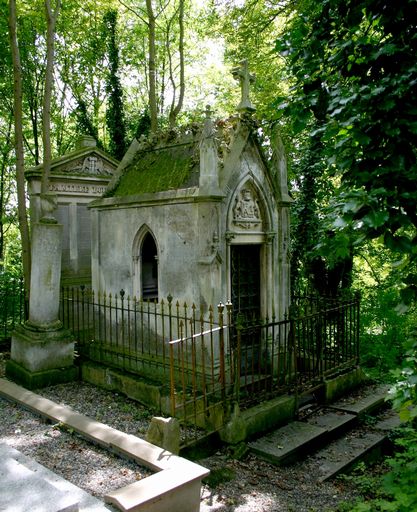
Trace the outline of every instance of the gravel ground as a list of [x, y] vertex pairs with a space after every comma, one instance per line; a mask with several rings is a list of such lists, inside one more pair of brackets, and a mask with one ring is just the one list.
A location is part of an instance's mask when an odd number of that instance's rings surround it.
[[[102, 497], [110, 491], [149, 476], [151, 472], [135, 463], [122, 458], [85, 440], [75, 433], [46, 421], [21, 407], [0, 397], [0, 443], [4, 443], [18, 450], [96, 497]], [[82, 413], [123, 431], [141, 436], [147, 429], [149, 418], [148, 411], [116, 394], [103, 392], [90, 385], [76, 383], [41, 389], [38, 393], [58, 403], [69, 406]], [[0, 354], [0, 376], [4, 376], [4, 357]]]
[[[313, 460], [308, 458], [301, 463], [285, 468], [276, 467], [249, 454], [242, 460], [235, 460], [229, 456], [228, 448], [224, 448], [213, 455], [198, 462], [212, 471], [209, 482], [203, 486], [202, 493], [201, 512], [336, 512], [340, 504], [352, 501], [359, 495], [352, 484], [341, 481], [318, 483], [316, 477], [318, 473]], [[150, 475], [146, 469], [116, 456], [55, 425], [48, 424], [16, 405], [0, 399], [0, 442], [6, 443], [37, 461], [93, 495], [101, 497], [109, 491]], [[151, 416], [146, 408], [118, 394], [102, 390], [82, 382], [41, 389], [38, 393], [56, 402], [69, 406], [78, 411], [122, 431], [144, 437], [148, 427]], [[3, 376], [5, 355], [0, 353], [0, 376]]]

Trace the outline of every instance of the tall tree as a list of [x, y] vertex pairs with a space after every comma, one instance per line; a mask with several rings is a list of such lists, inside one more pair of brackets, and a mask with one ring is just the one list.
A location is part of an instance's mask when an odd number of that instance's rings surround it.
[[[22, 67], [23, 107], [25, 113], [25, 117], [29, 120], [31, 134], [25, 129], [25, 149], [31, 164], [37, 165], [41, 162], [42, 144], [42, 107], [43, 87], [45, 79], [46, 61], [46, 50], [44, 32], [44, 16], [35, 15], [28, 10], [24, 3], [20, 3], [22, 10], [18, 20], [19, 28], [20, 52]], [[42, 10], [38, 13], [41, 14]]]
[[29, 228], [26, 210], [25, 179], [24, 174], [24, 168], [23, 123], [22, 92], [22, 73], [17, 33], [17, 23], [16, 0], [9, 0], [9, 14], [8, 18], [10, 42], [13, 66], [14, 96], [13, 106], [14, 120], [14, 141], [16, 156], [16, 175], [19, 225], [22, 247], [22, 261], [25, 289], [28, 295], [30, 283], [30, 241]]
[[190, 7], [185, 0], [168, 0], [164, 2], [156, 2], [152, 0], [146, 0], [144, 9], [133, 2], [119, 0], [129, 13], [133, 13], [139, 19], [141, 28], [146, 27], [144, 38], [146, 42], [145, 55], [140, 66], [147, 70], [143, 81], [146, 85], [147, 101], [147, 108], [151, 122], [151, 131], [156, 131], [161, 124], [167, 121], [173, 127], [183, 108], [185, 95], [186, 71], [185, 65], [187, 50], [185, 34], [186, 24], [186, 15]]
[[125, 115], [124, 116], [123, 92], [119, 76], [119, 52], [117, 38], [117, 10], [109, 10], [104, 17], [104, 25], [107, 36], [107, 48], [109, 68], [106, 80], [106, 89], [108, 96], [108, 105], [106, 113], [106, 120], [110, 138], [109, 145], [109, 151], [116, 159], [121, 160], [125, 154], [127, 142]]
[[12, 117], [11, 114], [3, 127], [1, 121], [0, 122], [0, 187], [0, 270], [3, 270], [3, 265], [5, 250], [5, 234], [7, 230], [7, 224], [9, 224], [8, 213], [8, 207], [10, 207], [10, 188], [10, 178], [8, 170], [11, 168], [11, 151], [12, 145], [11, 141], [12, 129]]
[[158, 124], [158, 110], [157, 105], [156, 82], [156, 24], [154, 11], [152, 3], [152, 0], [146, 0], [146, 8], [148, 20], [147, 24], [148, 26], [148, 69], [149, 91], [149, 108], [151, 123], [151, 131], [156, 131]]
[[[169, 116], [169, 123], [172, 128], [175, 125], [177, 117], [181, 110], [184, 102], [185, 86], [185, 68], [184, 45], [184, 0], [179, 0], [178, 13], [179, 37], [178, 49], [179, 61], [179, 92], [177, 102], [176, 99], [176, 91], [177, 89], [175, 81], [172, 60], [171, 49], [168, 42], [167, 47], [167, 51], [169, 58], [169, 73], [171, 85], [173, 90], [172, 101]], [[167, 36], [169, 33], [167, 30]]]
[[49, 190], [49, 183], [52, 157], [51, 142], [51, 100], [53, 84], [53, 72], [54, 64], [55, 42], [54, 43], [55, 36], [56, 24], [60, 8], [61, 0], [55, 0], [54, 9], [51, 4], [51, 0], [45, 0], [45, 13], [47, 24], [47, 34], [46, 43], [47, 47], [46, 60], [46, 67], [43, 102], [42, 127], [43, 153], [43, 169], [41, 183], [41, 193], [46, 194]]

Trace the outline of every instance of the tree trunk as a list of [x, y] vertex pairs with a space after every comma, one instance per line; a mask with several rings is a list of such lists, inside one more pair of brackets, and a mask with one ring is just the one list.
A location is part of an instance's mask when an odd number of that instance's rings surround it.
[[6, 186], [7, 188], [6, 179], [7, 170], [9, 163], [9, 157], [11, 150], [12, 115], [11, 114], [7, 122], [7, 128], [3, 135], [5, 140], [4, 143], [4, 148], [1, 155], [0, 176], [0, 271], [3, 270], [3, 266], [5, 246], [5, 237], [4, 220], [6, 217], [6, 212], [5, 212], [8, 196], [6, 192]]
[[44, 155], [43, 162], [43, 171], [41, 183], [41, 194], [46, 194], [49, 190], [49, 181], [52, 156], [50, 135], [51, 113], [51, 102], [53, 79], [54, 49], [54, 40], [56, 23], [59, 12], [61, 0], [56, 0], [55, 8], [53, 11], [51, 5], [51, 0], [45, 0], [45, 11], [47, 23], [47, 43], [46, 66], [43, 104], [42, 125], [43, 151]]
[[155, 37], [156, 39], [155, 30], [156, 26], [155, 21], [155, 17], [152, 4], [152, 0], [146, 0], [146, 6], [148, 18], [148, 54], [149, 92], [149, 109], [151, 121], [151, 131], [154, 132], [157, 130], [158, 122], [157, 110], [156, 87], [156, 54]]
[[[172, 128], [174, 126], [178, 115], [182, 108], [184, 97], [185, 92], [184, 61], [184, 0], [180, 0], [179, 5], [179, 12], [178, 16], [179, 26], [179, 45], [180, 73], [180, 87], [178, 101], [176, 105], [172, 104], [169, 116], [169, 123]], [[173, 82], [173, 78], [171, 75], [171, 79]]]
[[19, 227], [22, 247], [22, 261], [26, 298], [28, 299], [30, 284], [30, 240], [28, 220], [27, 221], [24, 167], [23, 130], [22, 109], [22, 72], [18, 42], [17, 37], [17, 31], [16, 0], [9, 0], [9, 33], [13, 66], [14, 90], [14, 120], [16, 163], [16, 173]]

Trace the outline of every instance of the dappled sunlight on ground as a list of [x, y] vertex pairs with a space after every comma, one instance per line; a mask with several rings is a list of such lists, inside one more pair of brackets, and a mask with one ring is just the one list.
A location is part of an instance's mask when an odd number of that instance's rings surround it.
[[276, 512], [288, 510], [282, 500], [278, 496], [274, 496], [269, 493], [258, 492], [254, 491], [249, 494], [244, 493], [239, 496], [230, 496], [226, 493], [219, 494], [215, 492], [211, 492], [209, 489], [205, 488], [202, 493], [202, 499], [200, 512], [252, 512], [256, 510], [258, 512], [269, 512], [276, 511]]

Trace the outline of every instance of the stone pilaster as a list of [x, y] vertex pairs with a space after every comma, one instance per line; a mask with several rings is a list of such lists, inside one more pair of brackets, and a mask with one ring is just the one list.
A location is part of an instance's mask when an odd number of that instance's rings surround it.
[[199, 189], [200, 195], [219, 195], [218, 155], [215, 139], [215, 131], [209, 106], [207, 106], [205, 112], [206, 116], [200, 145], [200, 166]]

